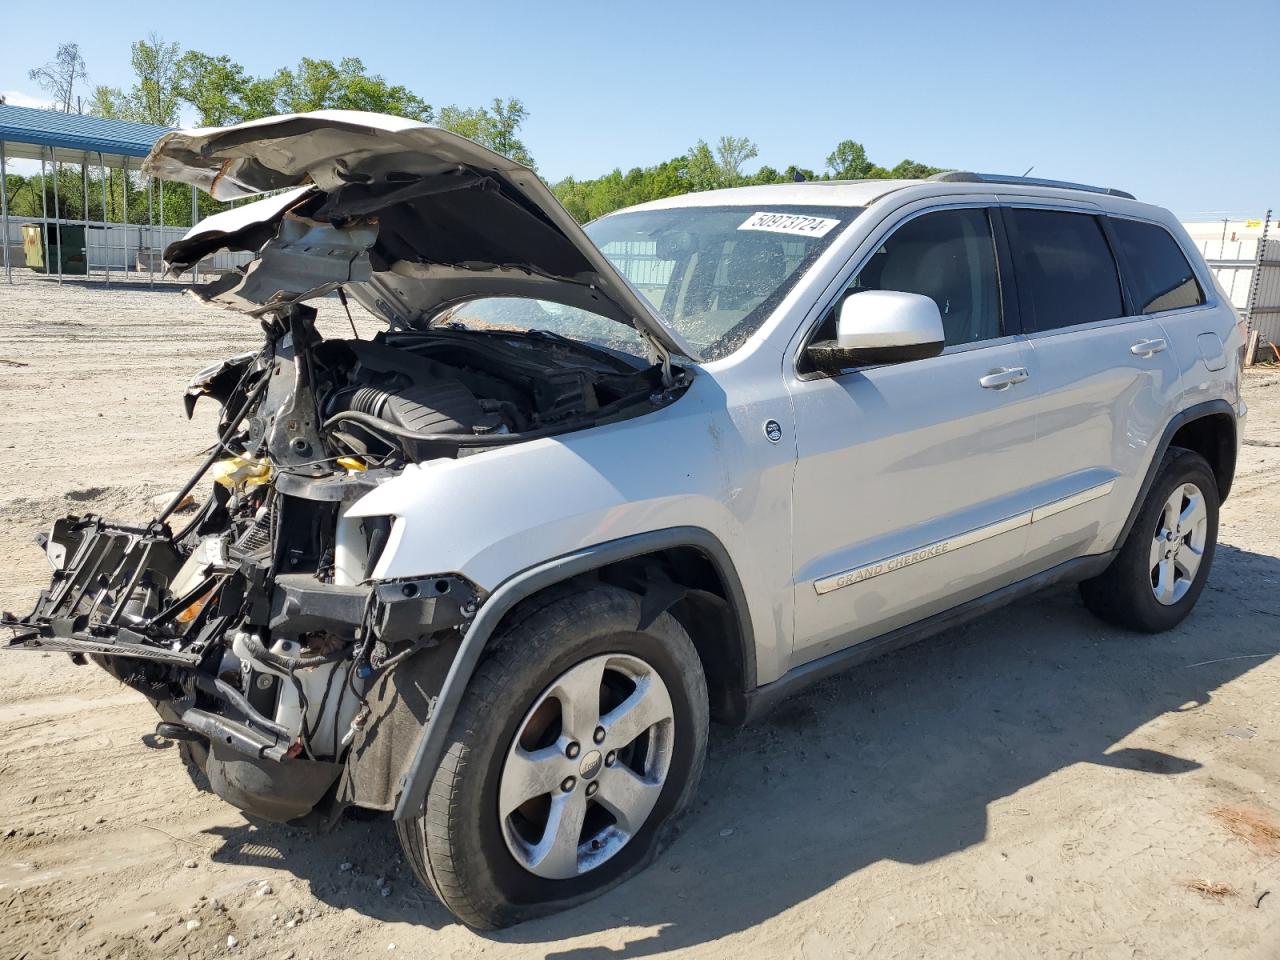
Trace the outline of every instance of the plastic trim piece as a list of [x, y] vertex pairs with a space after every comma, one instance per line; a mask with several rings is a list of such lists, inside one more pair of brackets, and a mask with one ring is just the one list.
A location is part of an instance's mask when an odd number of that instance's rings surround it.
[[970, 546], [1056, 515], [1065, 511], [1108, 495], [1114, 487], [1114, 479], [1005, 519], [887, 558], [813, 581], [815, 590], [820, 596], [845, 587]]
[[954, 182], [1032, 186], [1065, 189], [1132, 199], [1136, 199], [1133, 194], [1116, 188], [1102, 187], [1066, 181], [1011, 175], [979, 173], [964, 171], [947, 171], [929, 176], [928, 180], [938, 182]]

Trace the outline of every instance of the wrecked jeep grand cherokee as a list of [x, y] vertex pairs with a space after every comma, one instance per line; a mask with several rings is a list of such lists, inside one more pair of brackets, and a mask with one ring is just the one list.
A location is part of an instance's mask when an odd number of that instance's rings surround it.
[[[349, 806], [390, 812], [414, 871], [461, 920], [481, 929], [509, 924], [595, 896], [649, 863], [697, 786], [710, 719], [740, 721], [798, 686], [1050, 583], [1079, 580], [1090, 608], [1131, 628], [1166, 629], [1190, 612], [1207, 575], [1244, 409], [1237, 392], [1239, 331], [1203, 262], [1167, 212], [1097, 188], [961, 173], [923, 181], [792, 184], [671, 197], [578, 226], [531, 171], [445, 131], [372, 113], [324, 112], [165, 135], [145, 162], [145, 172], [198, 186], [220, 199], [272, 194], [199, 223], [165, 257], [180, 272], [217, 249], [252, 252], [252, 262], [194, 291], [261, 323], [263, 347], [198, 373], [184, 400], [222, 405], [217, 440], [199, 471], [150, 524], [128, 527], [97, 516], [64, 517], [42, 540], [54, 577], [29, 615], [3, 614], [11, 650], [63, 651], [95, 662], [155, 705], [160, 726], [217, 794], [254, 816], [327, 827]], [[353, 300], [387, 324], [373, 339], [320, 337], [311, 300]], [[1056, 254], [1097, 265], [1037, 300], [1057, 269]], [[201, 507], [179, 526], [175, 506], [198, 488]]]

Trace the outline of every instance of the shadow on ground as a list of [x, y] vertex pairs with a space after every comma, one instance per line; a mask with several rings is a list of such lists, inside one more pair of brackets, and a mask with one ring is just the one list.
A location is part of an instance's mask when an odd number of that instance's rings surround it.
[[[490, 935], [500, 942], [541, 944], [628, 924], [657, 930], [617, 951], [598, 946], [548, 954], [575, 960], [653, 955], [747, 930], [878, 860], [922, 864], [984, 840], [990, 804], [1072, 764], [1085, 763], [1174, 777], [1200, 767], [1196, 757], [1114, 746], [1119, 740], [1163, 713], [1198, 709], [1208, 703], [1216, 689], [1280, 652], [1270, 617], [1280, 616], [1280, 604], [1264, 585], [1280, 580], [1280, 560], [1221, 545], [1209, 587], [1192, 617], [1169, 635], [1139, 636], [1100, 624], [1083, 609], [1073, 588], [1054, 590], [862, 667], [785, 703], [761, 722], [740, 730], [714, 730], [697, 808], [683, 821], [681, 835], [649, 870], [600, 899], [566, 913]], [[437, 902], [414, 885], [406, 866], [389, 871], [399, 852], [389, 824], [347, 821], [337, 833], [321, 838], [280, 827], [230, 829], [216, 858], [286, 869], [310, 881], [314, 895], [336, 907], [350, 907], [375, 918], [438, 927], [455, 922]], [[390, 877], [394, 895], [381, 897], [375, 877]], [[1265, 617], [1234, 618], [1243, 606]], [[349, 875], [337, 871], [343, 860], [355, 864]]]
[[[56, 271], [49, 275], [30, 273], [21, 278], [31, 282], [58, 285], [99, 292], [160, 293], [170, 294], [183, 293], [193, 282], [190, 274], [184, 274], [180, 280], [169, 280], [164, 278], [161, 271], [157, 269], [153, 278], [146, 273], [131, 272], [126, 280], [114, 267], [109, 281], [103, 278], [101, 267], [95, 267], [94, 276], [88, 279], [82, 275], [64, 274], [60, 285]], [[200, 282], [208, 282], [212, 275], [201, 274]]]

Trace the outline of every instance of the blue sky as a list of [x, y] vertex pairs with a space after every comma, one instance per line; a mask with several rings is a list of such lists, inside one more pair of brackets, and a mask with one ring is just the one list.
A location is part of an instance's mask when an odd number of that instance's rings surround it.
[[1220, 5], [1161, 2], [1000, 3], [756, 3], [752, 2], [532, 3], [270, 2], [165, 7], [148, 21], [139, 6], [63, 1], [55, 10], [42, 3], [9, 3], [0, 32], [0, 87], [15, 104], [39, 93], [25, 71], [51, 57], [59, 40], [80, 42], [93, 84], [129, 85], [128, 43], [152, 31], [187, 48], [231, 55], [253, 73], [269, 73], [302, 57], [360, 56], [371, 70], [412, 88], [432, 104], [484, 104], [495, 96], [520, 96], [531, 113], [523, 134], [546, 179], [595, 176], [614, 168], [651, 164], [681, 154], [700, 137], [749, 136], [761, 149], [757, 163], [821, 167], [834, 144], [845, 137], [862, 141], [874, 161], [890, 166], [905, 157], [947, 167], [1038, 175], [1123, 187], [1186, 218], [1252, 215], [1280, 202], [1280, 124], [1262, 92], [1275, 85], [1280, 0], [1238, 0]]

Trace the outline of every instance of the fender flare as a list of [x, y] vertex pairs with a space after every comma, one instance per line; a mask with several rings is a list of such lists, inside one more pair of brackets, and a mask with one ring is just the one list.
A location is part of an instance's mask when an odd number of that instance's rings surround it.
[[[1226, 414], [1230, 416], [1233, 432], [1236, 428], [1238, 415], [1230, 403], [1223, 399], [1215, 399], [1197, 404], [1182, 410], [1173, 416], [1165, 428], [1156, 447], [1155, 454], [1149, 464], [1141, 486], [1115, 544], [1117, 549], [1124, 544], [1155, 481], [1161, 464], [1177, 431], [1188, 423], [1211, 416]], [[1233, 437], [1231, 448], [1235, 452], [1237, 438]], [[1221, 499], [1227, 498], [1225, 490]], [[1234, 475], [1234, 460], [1231, 466]]]
[[508, 612], [519, 602], [566, 579], [627, 559], [677, 547], [693, 547], [705, 553], [717, 569], [727, 589], [729, 605], [736, 618], [743, 647], [745, 679], [748, 690], [756, 685], [755, 644], [745, 592], [726, 548], [716, 536], [701, 527], [681, 526], [646, 532], [591, 546], [537, 565], [513, 575], [497, 587], [483, 605], [462, 640], [431, 711], [418, 738], [413, 755], [400, 777], [393, 815], [396, 820], [411, 818], [421, 810], [432, 778], [444, 751], [446, 737], [470, 680], [492, 636]]

